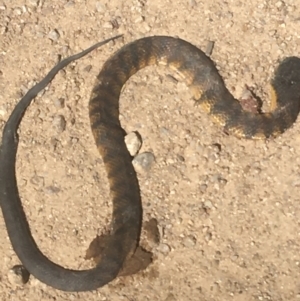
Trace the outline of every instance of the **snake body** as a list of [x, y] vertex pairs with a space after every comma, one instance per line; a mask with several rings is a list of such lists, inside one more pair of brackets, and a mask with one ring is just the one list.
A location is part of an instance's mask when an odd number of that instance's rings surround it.
[[124, 46], [106, 62], [97, 78], [89, 103], [89, 111], [91, 126], [97, 147], [103, 159], [108, 176], [113, 204], [112, 225], [112, 233], [108, 241], [100, 262], [93, 270], [77, 271], [66, 269], [52, 262], [42, 254], [32, 237], [22, 206], [18, 192], [15, 173], [15, 163], [18, 140], [16, 134], [18, 125], [26, 108], [39, 91], [47, 85], [59, 70], [73, 60], [85, 55], [87, 51], [71, 58], [67, 61], [56, 66], [31, 94], [20, 101], [6, 124], [3, 132], [0, 162], [0, 202], [8, 233], [14, 249], [19, 258], [28, 271], [41, 281], [55, 288], [66, 291], [84, 291], [96, 289], [104, 285], [116, 277], [125, 260], [133, 254], [138, 243], [141, 228], [142, 210], [138, 181], [124, 139], [125, 133], [120, 124], [119, 115], [119, 97], [123, 86], [129, 78], [139, 70], [150, 65], [165, 65], [175, 70], [192, 90], [196, 103], [209, 113], [215, 122], [223, 127], [226, 132], [245, 138], [267, 138], [282, 133], [293, 124], [298, 115], [300, 107], [300, 59], [296, 57], [287, 58], [280, 64], [271, 83], [273, 94], [273, 109], [270, 113], [256, 114], [244, 111], [239, 103], [227, 89], [212, 60], [196, 47], [182, 39], [164, 36], [155, 36], [137, 40]]

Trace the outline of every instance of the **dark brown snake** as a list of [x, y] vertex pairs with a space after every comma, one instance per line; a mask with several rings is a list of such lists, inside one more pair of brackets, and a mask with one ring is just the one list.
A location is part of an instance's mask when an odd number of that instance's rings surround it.
[[120, 124], [119, 117], [119, 98], [122, 87], [129, 78], [140, 69], [153, 64], [166, 65], [177, 71], [191, 89], [198, 104], [205, 109], [217, 123], [224, 127], [225, 131], [245, 138], [267, 138], [282, 133], [293, 124], [299, 114], [300, 94], [300, 58], [292, 57], [283, 60], [279, 66], [271, 83], [273, 88], [273, 109], [270, 113], [256, 114], [244, 111], [227, 89], [213, 62], [199, 49], [187, 42], [180, 39], [164, 36], [156, 36], [140, 39], [124, 46], [105, 63], [97, 79], [89, 104], [89, 112], [92, 131], [99, 151], [103, 159], [108, 176], [113, 204], [112, 224], [113, 230], [99, 264], [94, 269], [77, 271], [66, 269], [52, 262], [40, 251], [33, 238], [19, 197], [15, 169], [18, 142], [17, 129], [24, 113], [33, 98], [52, 80], [56, 73], [71, 62], [85, 55], [108, 40], [93, 46], [85, 51], [61, 61], [43, 80], [29, 91], [14, 109], [3, 130], [0, 163], [0, 202], [9, 237], [13, 247], [20, 260], [27, 270], [39, 280], [55, 288], [66, 291], [84, 291], [97, 289], [115, 278], [126, 259], [132, 255], [138, 245], [141, 228], [142, 210], [138, 181], [128, 152], [124, 142], [125, 133]]

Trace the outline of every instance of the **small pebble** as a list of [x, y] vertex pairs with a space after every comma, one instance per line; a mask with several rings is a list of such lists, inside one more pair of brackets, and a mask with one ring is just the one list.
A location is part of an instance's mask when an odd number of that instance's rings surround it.
[[75, 4], [75, 2], [73, 1], [68, 1], [65, 5], [65, 7], [73, 7]]
[[45, 189], [45, 193], [50, 194], [55, 194], [59, 192], [60, 192], [61, 189], [57, 187], [53, 186], [47, 186]]
[[171, 251], [171, 249], [169, 245], [163, 243], [158, 246], [158, 251], [159, 251], [164, 254], [166, 255], [167, 254]]
[[146, 32], [148, 32], [152, 29], [151, 28], [147, 23], [143, 22], [143, 26]]
[[150, 170], [152, 166], [155, 161], [155, 157], [152, 153], [148, 152], [144, 152], [144, 153], [139, 154], [133, 159], [132, 163], [136, 171], [140, 173], [146, 172], [150, 171]]
[[9, 280], [11, 284], [22, 285], [27, 283], [29, 279], [30, 275], [30, 273], [26, 270], [24, 266], [20, 265], [15, 265], [14, 267], [9, 270], [8, 276], [8, 280]]
[[206, 242], [208, 242], [212, 240], [213, 236], [211, 232], [207, 232], [205, 235], [204, 240], [205, 238]]
[[223, 178], [219, 178], [218, 181], [221, 187], [223, 187], [227, 184], [227, 180]]
[[207, 200], [208, 201], [204, 201], [203, 206], [205, 209], [212, 209], [213, 207], [213, 206], [212, 202]]
[[58, 108], [63, 108], [64, 107], [65, 99], [63, 98], [58, 98], [60, 99], [56, 99], [54, 102], [54, 105]]
[[195, 238], [191, 236], [186, 236], [188, 237], [185, 237], [183, 241], [183, 245], [188, 248], [194, 247], [196, 243], [196, 242]]
[[52, 123], [54, 127], [59, 132], [63, 132], [65, 130], [66, 126], [66, 121], [64, 117], [65, 116], [60, 115], [56, 115], [53, 119]]
[[21, 187], [25, 187], [27, 184], [27, 180], [25, 179], [20, 179], [22, 180], [18, 181], [18, 183], [20, 186]]
[[218, 143], [214, 143], [215, 144], [212, 144], [211, 148], [216, 152], [214, 153], [218, 153], [221, 152], [222, 146]]
[[179, 155], [176, 156], [179, 162], [185, 162], [185, 158], [181, 155], [177, 154]]
[[21, 15], [22, 13], [22, 9], [20, 8], [15, 8], [14, 11], [13, 11], [15, 15]]
[[2, 108], [0, 108], [0, 114], [1, 116], [5, 116], [7, 113], [6, 109]]
[[208, 185], [206, 184], [201, 184], [199, 187], [199, 189], [202, 193], [206, 191], [208, 187]]
[[134, 20], [134, 23], [140, 23], [144, 21], [142, 20], [144, 20], [142, 16], [140, 16]]
[[101, 2], [99, 0], [98, 3], [97, 1], [95, 5], [96, 7], [96, 11], [99, 12], [104, 12], [104, 8], [105, 8]]
[[86, 66], [83, 68], [83, 71], [88, 72], [90, 72], [92, 68], [92, 65], [90, 64]]
[[142, 144], [142, 140], [140, 135], [136, 132], [131, 132], [125, 136], [125, 143], [129, 152], [131, 156], [135, 156], [139, 151], [141, 147]]
[[165, 300], [166, 301], [176, 301], [176, 300], [175, 296], [171, 293], [170, 293]]
[[35, 7], [37, 7], [39, 3], [40, 0], [29, 0], [27, 1], [28, 5]]
[[30, 182], [34, 185], [38, 186], [39, 187], [43, 187], [44, 185], [44, 178], [40, 176], [36, 175], [35, 175], [31, 178]]
[[212, 54], [215, 42], [213, 41], [208, 41], [206, 46], [205, 53], [207, 56], [211, 56]]
[[74, 137], [71, 139], [71, 144], [74, 145], [78, 143], [79, 139]]
[[48, 38], [53, 41], [57, 41], [60, 37], [60, 36], [59, 32], [55, 29], [51, 31], [50, 31], [48, 35]]
[[189, 0], [189, 4], [192, 8], [197, 5], [197, 4], [196, 0]]
[[8, 28], [5, 26], [1, 27], [0, 28], [0, 34], [3, 34], [7, 32]]
[[106, 29], [113, 29], [113, 24], [110, 22], [105, 22], [102, 27]]

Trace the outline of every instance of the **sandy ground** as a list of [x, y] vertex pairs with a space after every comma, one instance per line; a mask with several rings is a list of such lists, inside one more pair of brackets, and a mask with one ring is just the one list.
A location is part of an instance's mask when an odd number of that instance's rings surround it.
[[[300, 53], [300, 0], [209, 1], [191, 0], [157, 1], [138, 0], [124, 1], [110, 0], [72, 1], [0, 0], [0, 124], [1, 130], [14, 106], [27, 89], [42, 78], [59, 59], [77, 52], [100, 40], [122, 33], [125, 38], [109, 44], [67, 67], [35, 101], [29, 109], [21, 125], [17, 170], [20, 193], [34, 235], [43, 252], [57, 263], [76, 269], [88, 266], [83, 257], [90, 242], [110, 221], [111, 205], [105, 172], [90, 130], [87, 106], [95, 77], [105, 60], [125, 43], [150, 35], [164, 35], [179, 36], [205, 50], [209, 41], [216, 42], [212, 56], [232, 93], [239, 98], [246, 83], [264, 100], [264, 108], [268, 109], [268, 83], [280, 58]], [[299, 122], [279, 138], [271, 141], [246, 141], [227, 136], [205, 114], [195, 107], [189, 91], [184, 84], [171, 79], [172, 71], [163, 68], [151, 67], [141, 71], [129, 81], [121, 97], [122, 123], [127, 131], [138, 130], [144, 140], [142, 151], [152, 151], [156, 158], [156, 162], [150, 172], [139, 177], [143, 202], [145, 219], [156, 217], [162, 235], [160, 245], [154, 248], [154, 262], [146, 271], [134, 276], [117, 279], [108, 285], [93, 292], [79, 293], [64, 293], [48, 287], [32, 277], [25, 286], [17, 286], [10, 280], [9, 269], [19, 262], [12, 249], [2, 217], [0, 221], [0, 300], [7, 300], [165, 300], [215, 300], [300, 300], [299, 188], [300, 128]], [[59, 125], [60, 115], [67, 121], [63, 132]]]

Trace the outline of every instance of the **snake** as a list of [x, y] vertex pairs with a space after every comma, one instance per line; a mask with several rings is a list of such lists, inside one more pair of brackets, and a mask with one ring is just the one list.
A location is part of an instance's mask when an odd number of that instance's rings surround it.
[[175, 70], [191, 90], [196, 103], [227, 133], [245, 139], [264, 139], [277, 136], [290, 128], [297, 118], [300, 108], [300, 59], [294, 56], [283, 59], [278, 66], [271, 81], [271, 111], [259, 113], [247, 112], [228, 90], [214, 62], [201, 50], [187, 41], [172, 36], [152, 36], [139, 39], [123, 46], [105, 62], [98, 76], [90, 97], [89, 106], [90, 124], [97, 148], [102, 156], [108, 179], [113, 207], [111, 224], [112, 230], [108, 238], [99, 263], [93, 268], [85, 270], [74, 270], [65, 268], [49, 260], [40, 250], [33, 237], [21, 202], [16, 179], [16, 155], [18, 147], [18, 127], [27, 108], [38, 93], [48, 85], [57, 73], [71, 62], [80, 58], [104, 44], [121, 36], [118, 36], [96, 44], [82, 52], [62, 60], [35, 86], [19, 101], [5, 124], [3, 131], [0, 158], [0, 203], [7, 231], [13, 248], [19, 259], [29, 273], [45, 284], [64, 291], [86, 291], [98, 289], [116, 278], [124, 263], [131, 257], [138, 245], [141, 231], [142, 207], [139, 185], [130, 155], [124, 142], [125, 132], [120, 123], [119, 114], [119, 99], [123, 86], [129, 78], [142, 68], [152, 65], [163, 65]]

